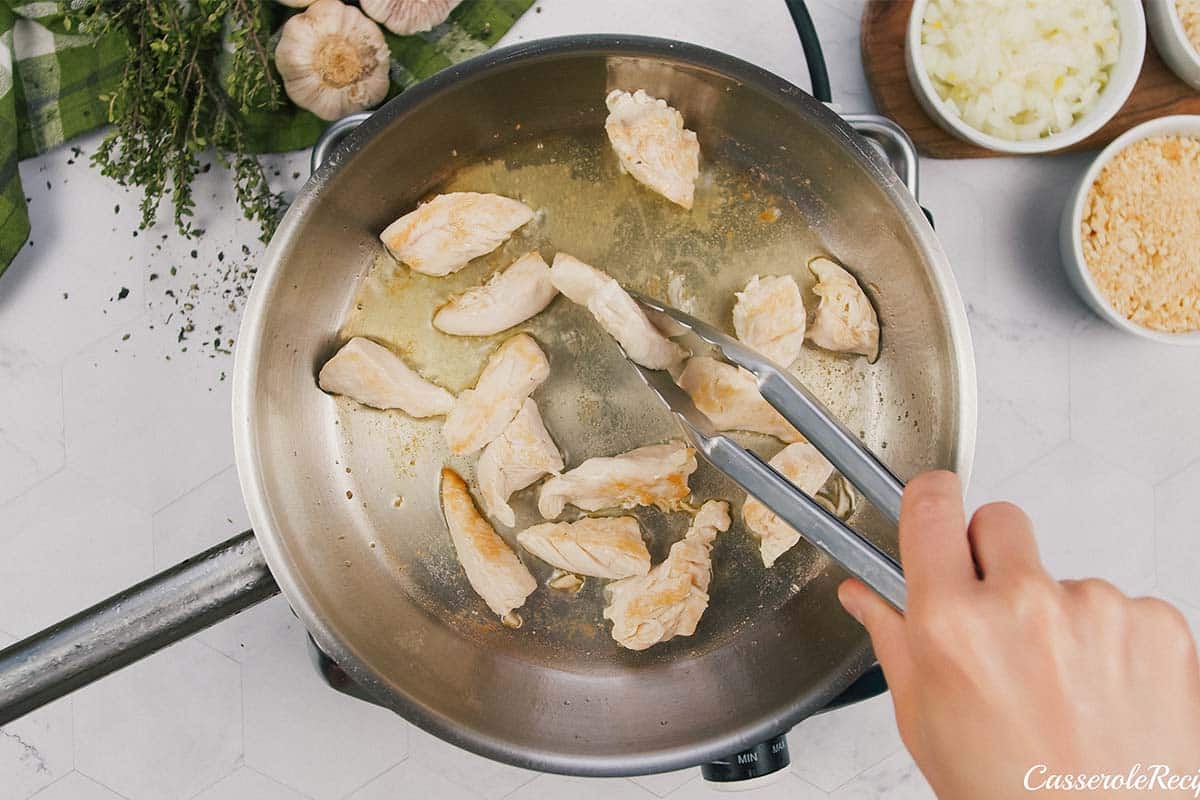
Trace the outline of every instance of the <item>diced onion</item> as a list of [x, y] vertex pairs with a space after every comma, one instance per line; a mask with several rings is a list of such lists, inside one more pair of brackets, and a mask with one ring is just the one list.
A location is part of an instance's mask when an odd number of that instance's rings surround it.
[[922, 56], [926, 70], [947, 110], [975, 129], [1008, 140], [1033, 140], [1065, 130], [1092, 109], [1107, 83], [1119, 53], [1120, 37], [1115, 8], [1106, 0], [930, 0], [922, 21]]

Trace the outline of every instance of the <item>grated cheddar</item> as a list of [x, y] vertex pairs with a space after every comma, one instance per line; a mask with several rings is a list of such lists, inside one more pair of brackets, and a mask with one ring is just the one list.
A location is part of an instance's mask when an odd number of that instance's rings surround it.
[[1200, 331], [1200, 138], [1168, 136], [1143, 139], [1122, 150], [1101, 171], [1086, 199], [1081, 228], [1082, 253], [1097, 286], [1119, 314], [1144, 327], [1167, 332]]

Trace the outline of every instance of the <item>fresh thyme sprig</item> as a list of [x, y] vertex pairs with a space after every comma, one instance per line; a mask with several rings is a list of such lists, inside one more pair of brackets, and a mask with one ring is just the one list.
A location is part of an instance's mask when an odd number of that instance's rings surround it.
[[272, 70], [267, 40], [271, 33], [262, 0], [140, 0], [63, 0], [66, 24], [92, 36], [121, 36], [128, 44], [128, 59], [116, 90], [106, 98], [113, 127], [92, 158], [103, 174], [126, 186], [140, 186], [144, 192], [140, 205], [143, 229], [153, 224], [162, 201], [169, 195], [177, 229], [188, 238], [202, 232], [193, 226], [194, 201], [191, 181], [198, 172], [200, 155], [211, 149], [221, 163], [233, 171], [236, 198], [246, 217], [259, 223], [264, 241], [272, 233], [284, 206], [281, 197], [270, 190], [265, 171], [248, 149], [240, 114], [279, 107], [282, 95]]

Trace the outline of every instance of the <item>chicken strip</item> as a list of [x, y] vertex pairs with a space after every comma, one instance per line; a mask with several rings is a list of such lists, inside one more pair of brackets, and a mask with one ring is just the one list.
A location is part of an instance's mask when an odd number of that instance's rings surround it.
[[653, 325], [640, 305], [611, 276], [561, 251], [555, 257], [550, 275], [555, 287], [573, 302], [585, 306], [608, 333], [614, 337], [632, 360], [650, 369], [668, 369], [680, 363], [687, 355], [687, 351], [667, 338]]
[[520, 607], [537, 586], [535, 578], [475, 507], [466, 483], [456, 472], [447, 468], [441, 472], [441, 498], [443, 511], [455, 551], [471, 586], [495, 614], [504, 619], [515, 609]]
[[754, 275], [743, 290], [737, 293], [733, 314], [733, 325], [739, 340], [782, 367], [788, 367], [799, 357], [804, 339], [806, 323], [806, 314], [799, 286], [791, 276], [769, 276], [764, 278]]
[[520, 411], [499, 436], [485, 447], [476, 465], [476, 475], [484, 506], [488, 514], [510, 527], [515, 524], [515, 514], [507, 502], [513, 493], [530, 485], [546, 474], [560, 472], [565, 466], [558, 449], [544, 425], [536, 403], [532, 398], [527, 398]]
[[676, 636], [689, 636], [693, 634], [701, 616], [707, 607], [709, 598], [707, 592], [711, 578], [711, 547], [717, 533], [727, 530], [731, 523], [728, 502], [709, 500], [701, 507], [686, 535], [672, 546], [666, 559], [644, 576], [631, 577], [609, 584], [605, 589], [609, 601], [602, 615], [613, 622], [612, 637], [623, 647], [633, 650], [643, 650]]
[[538, 501], [539, 512], [548, 520], [559, 516], [567, 503], [587, 511], [653, 505], [665, 510], [676, 509], [689, 494], [688, 477], [698, 467], [694, 450], [680, 442], [641, 447], [620, 455], [588, 459], [574, 469], [548, 480], [542, 487]]
[[[833, 473], [834, 468], [816, 448], [807, 442], [797, 442], [786, 447], [767, 462], [780, 473], [804, 492], [811, 496], [817, 493]], [[800, 534], [753, 497], [747, 497], [742, 509], [742, 513], [746, 526], [760, 540], [760, 553], [765, 567], [771, 567], [780, 556], [796, 544], [801, 538]]]
[[489, 336], [500, 332], [531, 318], [545, 309], [558, 293], [550, 279], [550, 268], [536, 251], [523, 256], [503, 271], [495, 274], [485, 283], [452, 298], [435, 313], [432, 322], [434, 327], [448, 334], [463, 336]]
[[643, 541], [638, 521], [632, 516], [584, 518], [572, 523], [560, 522], [543, 523], [526, 529], [517, 535], [518, 542], [527, 550], [556, 568], [575, 574], [610, 579], [619, 579], [648, 573], [651, 565], [650, 555]]
[[695, 133], [684, 128], [683, 116], [664, 100], [653, 98], [640, 89], [632, 94], [621, 90], [614, 90], [605, 98], [609, 113], [605, 123], [605, 129], [622, 168], [638, 181], [685, 209], [692, 209], [695, 184], [699, 171], [699, 145]]
[[813, 290], [821, 299], [816, 310], [813, 322], [807, 333], [808, 339], [818, 346], [831, 351], [858, 353], [866, 356], [871, 363], [878, 359], [880, 330], [876, 311], [856, 279], [841, 266], [827, 258], [816, 258], [808, 266], [818, 281]]
[[413, 270], [430, 276], [443, 276], [460, 270], [471, 260], [494, 250], [534, 216], [533, 210], [519, 201], [499, 195], [468, 192], [442, 194], [396, 220], [383, 231], [380, 238], [393, 257], [409, 266]]
[[526, 399], [549, 376], [549, 361], [534, 339], [526, 334], [519, 334], [508, 339], [489, 357], [474, 388], [460, 394], [443, 427], [443, 433], [452, 454], [463, 455], [476, 451], [501, 435], [520, 411]]
[[773, 436], [785, 442], [803, 441], [802, 435], [760, 395], [756, 379], [752, 374], [731, 364], [708, 357], [692, 357], [676, 381], [689, 395], [698, 409], [708, 417], [716, 428], [723, 431], [736, 430], [755, 432]]
[[448, 414], [456, 401], [453, 395], [445, 389], [430, 382], [406, 365], [401, 358], [388, 349], [366, 338], [356, 337], [347, 342], [320, 370], [318, 382], [321, 389], [332, 394], [344, 395], [364, 405], [380, 409], [399, 409], [414, 417], [420, 418]]

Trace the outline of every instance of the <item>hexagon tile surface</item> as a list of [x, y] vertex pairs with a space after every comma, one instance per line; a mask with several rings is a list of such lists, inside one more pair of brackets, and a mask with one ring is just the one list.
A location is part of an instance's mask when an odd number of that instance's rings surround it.
[[242, 755], [242, 719], [241, 686], [238, 664], [198, 641], [183, 641], [80, 690], [73, 698], [77, 769], [132, 800], [184, 800], [231, 773]]
[[564, 776], [547, 774], [539, 777], [508, 795], [513, 800], [548, 800], [552, 798], [573, 798], [573, 800], [654, 800], [655, 795], [631, 781], [620, 778], [583, 779]]
[[297, 619], [290, 616], [248, 643], [243, 655], [243, 677], [245, 720], [245, 763], [258, 771], [317, 800], [336, 800], [403, 760], [408, 752], [408, 724], [395, 713], [336, 692], [322, 681], [307, 652], [307, 635]]
[[499, 800], [535, 779], [539, 773], [523, 769], [484, 758], [447, 743], [412, 725], [410, 737], [410, 760], [449, 778], [484, 800]]
[[882, 797], [891, 800], [938, 800], [907, 752], [898, 752], [874, 767], [855, 778], [829, 796], [834, 800], [875, 800]]
[[69, 468], [58, 473], [0, 508], [0, 553], [0, 628], [14, 636], [25, 636], [74, 613], [148, 576], [151, 572], [150, 517]]
[[166, 569], [220, 542], [249, 529], [250, 525], [243, 502], [236, 469], [231, 466], [197, 486], [153, 515], [154, 560], [156, 569]]
[[696, 769], [692, 768], [663, 773], [640, 776], [630, 778], [634, 783], [647, 790], [658, 797], [666, 797], [696, 776]]
[[7, 345], [0, 341], [0, 385], [10, 390], [0, 391], [0, 504], [17, 496], [59, 469], [64, 462], [62, 414], [61, 369], [41, 363], [20, 346]]
[[195, 796], [193, 800], [307, 800], [307, 796], [281, 784], [247, 767], [243, 766]]
[[1194, 608], [1200, 609], [1200, 557], [1197, 553], [1197, 542], [1200, 538], [1200, 460], [1155, 487], [1156, 558], [1158, 587], [1169, 594], [1185, 601]]
[[[927, 201], [958, 283], [970, 323], [978, 377], [979, 419], [975, 479], [992, 486], [1065, 441], [1068, 435], [1068, 352], [1065, 343], [1075, 322], [1086, 312], [1067, 284], [1058, 262], [1057, 239], [1058, 209], [1079, 163], [1075, 157], [1034, 163], [1010, 162], [1000, 171], [987, 164], [928, 160], [921, 164]], [[1014, 187], [1022, 187], [1022, 199], [1002, 202], [997, 199], [1014, 193]]]
[[1146, 480], [1113, 466], [1080, 444], [1069, 441], [996, 488], [995, 497], [1020, 504], [1033, 521], [1043, 562], [1056, 578], [1100, 577], [1111, 581], [1128, 594], [1145, 594], [1154, 584], [1154, 492]]
[[832, 791], [902, 748], [896, 727], [890, 696], [883, 695], [843, 708], [831, 713], [815, 716], [801, 722], [788, 735], [792, 772], [807, 782], [827, 791]]
[[115, 792], [90, 778], [78, 772], [72, 772], [40, 792], [33, 796], [34, 800], [126, 800]]
[[715, 788], [698, 776], [668, 796], [669, 800], [727, 800], [731, 795], [748, 800], [824, 800], [829, 797], [827, 793], [790, 773], [785, 773], [772, 779], [769, 783], [761, 784], [753, 789], [732, 792]]
[[120, 332], [101, 340], [69, 359], [64, 368], [63, 381], [67, 464], [150, 513], [160, 509], [230, 465], [233, 459], [229, 422], [231, 414], [229, 383], [218, 380], [220, 370], [199, 353], [190, 358], [181, 356], [175, 343], [138, 350], [123, 346]]
[[1065, 334], [1045, 326], [1025, 324], [972, 306], [968, 312], [973, 331], [991, 327], [991, 335], [976, 337], [975, 352], [979, 374], [978, 389], [980, 397], [974, 480], [984, 484], [993, 484], [1007, 478], [1069, 438], [1068, 356], [1066, 348], [1051, 345]]
[[1097, 319], [1089, 318], [1077, 326], [1071, 339], [1071, 435], [1074, 440], [1089, 447], [1099, 458], [1155, 482], [1165, 479], [1189, 464], [1200, 450], [1200, 425], [1197, 421], [1200, 393], [1200, 359], [1193, 348], [1164, 346], [1123, 333]]
[[[21, 346], [43, 363], [54, 366], [84, 345], [131, 322], [142, 314], [141, 289], [145, 263], [129, 251], [147, 237], [134, 238], [131, 227], [137, 196], [118, 187], [67, 148], [59, 148], [41, 157], [23, 162], [20, 167], [32, 225], [30, 240], [5, 272], [0, 287], [0, 346]], [[101, 135], [95, 134], [80, 139], [78, 145], [91, 152]], [[124, 206], [125, 216], [113, 213], [114, 206]], [[122, 288], [129, 292], [121, 299]]]
[[395, 800], [406, 797], [442, 800], [478, 800], [476, 794], [441, 775], [426, 768], [414, 759], [410, 758], [360, 787], [350, 794], [346, 800]]

